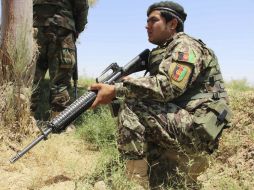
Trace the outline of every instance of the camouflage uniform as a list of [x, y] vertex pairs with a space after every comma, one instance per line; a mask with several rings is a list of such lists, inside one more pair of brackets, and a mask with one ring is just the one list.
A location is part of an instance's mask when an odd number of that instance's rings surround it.
[[[116, 96], [123, 101], [118, 118], [119, 129], [118, 146], [121, 153], [129, 159], [141, 159], [147, 156], [150, 161], [150, 166], [155, 165], [154, 160], [159, 160], [166, 155], [163, 152], [171, 151], [166, 157], [169, 161], [166, 166], [172, 174], [176, 174], [176, 166], [184, 171], [189, 170], [184, 165], [188, 159], [185, 155], [192, 155], [195, 159], [195, 154], [204, 151], [211, 153], [217, 146], [219, 137], [223, 128], [228, 124], [231, 113], [227, 104], [227, 93], [225, 92], [224, 85], [217, 59], [213, 52], [200, 40], [195, 39], [180, 31], [171, 39], [161, 47], [157, 47], [151, 51], [149, 59], [149, 70], [150, 76], [146, 76], [136, 79], [132, 79], [116, 84]], [[165, 166], [160, 168], [165, 175], [172, 175], [168, 173], [165, 174]], [[190, 177], [195, 178], [195, 174]]]
[[44, 78], [47, 71], [49, 69], [50, 85], [50, 103], [52, 111], [58, 112], [63, 110], [71, 99], [67, 90], [70, 87], [73, 67], [76, 63], [76, 52], [75, 41], [79, 33], [83, 31], [87, 22], [88, 6], [87, 0], [34, 0], [33, 5], [34, 27], [39, 30], [36, 37], [39, 48], [39, 56], [37, 62], [34, 83], [35, 90], [32, 96], [32, 110], [35, 111], [39, 100], [40, 89], [39, 87], [40, 83]]

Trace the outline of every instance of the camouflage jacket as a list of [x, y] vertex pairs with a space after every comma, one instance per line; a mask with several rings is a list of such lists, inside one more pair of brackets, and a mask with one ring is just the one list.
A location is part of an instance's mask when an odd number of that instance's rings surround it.
[[122, 83], [116, 83], [116, 96], [119, 98], [137, 98], [141, 100], [150, 102], [153, 101], [164, 103], [171, 102], [186, 108], [190, 111], [204, 102], [221, 97], [226, 98], [226, 93], [224, 89], [224, 84], [217, 59], [212, 50], [211, 50], [200, 40], [195, 39], [182, 32], [175, 35], [175, 36], [162, 46], [156, 48], [151, 51], [149, 59], [149, 68], [150, 76], [146, 76], [134, 79], [127, 80]]
[[86, 0], [33, 0], [33, 9], [34, 27], [47, 26], [60, 26], [62, 27], [73, 31], [79, 33], [83, 31], [87, 22], [88, 8], [89, 10], [88, 1]]

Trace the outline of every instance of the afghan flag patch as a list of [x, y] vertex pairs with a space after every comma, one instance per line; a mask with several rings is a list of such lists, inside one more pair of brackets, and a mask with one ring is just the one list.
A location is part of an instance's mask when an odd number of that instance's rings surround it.
[[176, 60], [183, 62], [195, 63], [196, 61], [196, 57], [193, 51], [192, 50], [188, 52], [176, 52]]
[[182, 81], [186, 75], [188, 70], [185, 66], [177, 64], [173, 71], [172, 76], [171, 76], [173, 80], [174, 80], [178, 82]]
[[187, 62], [189, 59], [189, 53], [185, 52], [178, 52], [178, 59], [179, 61], [183, 61]]

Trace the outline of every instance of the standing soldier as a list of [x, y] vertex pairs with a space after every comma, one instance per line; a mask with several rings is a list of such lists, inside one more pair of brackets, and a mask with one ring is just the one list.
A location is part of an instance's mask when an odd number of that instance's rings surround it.
[[33, 0], [33, 12], [34, 28], [38, 30], [36, 37], [39, 48], [39, 54], [36, 66], [34, 81], [34, 90], [32, 96], [32, 104], [31, 108], [34, 113], [37, 109], [40, 92], [41, 94], [40, 83], [44, 78], [47, 71], [49, 69], [50, 85], [50, 96], [49, 100], [51, 111], [51, 117], [55, 117], [60, 112], [67, 106], [70, 100], [70, 96], [68, 92], [68, 88], [70, 85], [74, 66], [76, 63], [76, 51], [75, 42], [79, 35], [84, 29], [87, 22], [87, 18], [89, 6], [87, 0]]
[[[90, 89], [98, 91], [97, 96], [91, 108], [93, 108], [100, 104], [105, 104], [110, 103], [112, 99], [117, 98], [124, 101], [118, 114], [118, 148], [121, 153], [126, 159], [126, 171], [127, 177], [139, 183], [143, 186], [147, 188], [149, 178], [151, 187], [167, 185], [168, 182], [177, 189], [195, 189], [195, 183], [199, 174], [206, 169], [206, 157], [201, 153], [205, 152], [210, 154], [217, 149], [219, 138], [224, 128], [228, 126], [231, 114], [228, 104], [227, 94], [224, 87], [224, 83], [217, 58], [212, 50], [207, 47], [203, 42], [190, 36], [183, 32], [185, 22], [187, 15], [181, 5], [171, 1], [163, 1], [161, 2], [152, 4], [148, 9], [147, 14], [147, 23], [146, 27], [149, 41], [158, 46], [150, 52], [148, 70], [151, 75], [138, 78], [127, 78], [122, 82], [111, 85], [98, 83], [91, 85]], [[152, 171], [157, 171], [155, 176]], [[179, 184], [184, 184], [179, 188]], [[162, 160], [166, 160], [165, 164]]]

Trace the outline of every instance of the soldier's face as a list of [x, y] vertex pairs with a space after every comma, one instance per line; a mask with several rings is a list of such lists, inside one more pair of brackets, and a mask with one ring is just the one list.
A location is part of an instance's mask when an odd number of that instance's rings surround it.
[[160, 11], [156, 10], [151, 12], [147, 19], [147, 23], [146, 27], [148, 35], [148, 38], [149, 42], [150, 42], [157, 45], [161, 45], [165, 43], [172, 35], [172, 30], [170, 29], [171, 25], [170, 21], [169, 23], [168, 21], [167, 24], [165, 18], [161, 16]]

